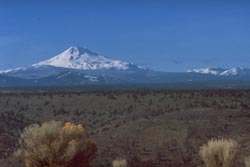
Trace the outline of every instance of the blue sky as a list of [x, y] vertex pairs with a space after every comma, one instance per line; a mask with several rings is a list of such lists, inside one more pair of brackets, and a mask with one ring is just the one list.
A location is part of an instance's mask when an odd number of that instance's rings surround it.
[[7, 1], [0, 0], [0, 69], [4, 69], [30, 65], [49, 58], [63, 51], [71, 46], [81, 46], [86, 47], [93, 51], [112, 58], [129, 61], [155, 69], [165, 71], [184, 71], [191, 68], [198, 68], [211, 66], [232, 67], [241, 66], [250, 67], [250, 5], [247, 1], [239, 0], [232, 1], [228, 0], [220, 0], [200, 1], [196, 0], [184, 1], [162, 1], [123, 0], [111, 1], [113, 0], [101, 1], [96, 0], [88, 1], [43, 1], [42, 3], [38, 1]]

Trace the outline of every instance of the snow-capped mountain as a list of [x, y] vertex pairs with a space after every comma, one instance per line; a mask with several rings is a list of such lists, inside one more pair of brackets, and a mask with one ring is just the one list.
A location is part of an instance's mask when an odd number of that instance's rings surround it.
[[186, 71], [188, 72], [199, 73], [204, 74], [208, 74], [219, 75], [227, 69], [221, 68], [214, 68], [208, 67], [210, 68], [200, 69], [193, 69]]
[[250, 75], [250, 69], [241, 67], [225, 69], [226, 68], [212, 68], [208, 67], [210, 68], [200, 69], [196, 69], [188, 70], [187, 72], [195, 73], [208, 74], [216, 75], [221, 76], [228, 76], [245, 75]]
[[1, 74], [9, 76], [27, 79], [37, 79], [51, 76], [52, 75], [56, 75], [63, 72], [68, 71], [83, 73], [96, 73], [97, 76], [101, 73], [116, 72], [121, 73], [119, 72], [140, 71], [145, 71], [149, 69], [134, 64], [129, 62], [119, 60], [115, 60], [107, 57], [102, 56], [89, 50], [85, 48], [79, 47], [71, 47], [66, 50], [60, 54], [53, 57], [47, 60], [34, 64], [30, 66], [0, 71], [0, 75]]
[[124, 70], [137, 69], [141, 69], [143, 68], [131, 63], [118, 60], [114, 60], [107, 57], [102, 56], [89, 50], [85, 48], [79, 47], [71, 47], [67, 49], [67, 50], [60, 54], [47, 60], [31, 65], [34, 67], [46, 66], [50, 66], [66, 68], [72, 69], [87, 70]]

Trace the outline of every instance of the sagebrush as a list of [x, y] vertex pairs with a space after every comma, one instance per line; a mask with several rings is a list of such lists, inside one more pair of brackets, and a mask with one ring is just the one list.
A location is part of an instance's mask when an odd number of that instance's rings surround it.
[[235, 165], [236, 157], [237, 154], [239, 150], [239, 146], [237, 142], [235, 140], [229, 139], [211, 139], [213, 140], [209, 140], [208, 143], [200, 147], [200, 154], [202, 158], [202, 159], [207, 167], [232, 167]]
[[245, 158], [245, 165], [246, 167], [250, 167], [250, 156], [246, 157]]
[[53, 121], [51, 122], [45, 123], [40, 126], [36, 124], [25, 128], [23, 133], [21, 136], [21, 150], [23, 153], [25, 160], [26, 167], [84, 167], [88, 165], [90, 161], [94, 159], [96, 151], [97, 150], [95, 145], [86, 135], [85, 128], [81, 125], [75, 125], [71, 123], [65, 123]]
[[114, 167], [127, 167], [127, 160], [123, 159], [118, 159], [114, 160], [112, 164], [113, 166]]

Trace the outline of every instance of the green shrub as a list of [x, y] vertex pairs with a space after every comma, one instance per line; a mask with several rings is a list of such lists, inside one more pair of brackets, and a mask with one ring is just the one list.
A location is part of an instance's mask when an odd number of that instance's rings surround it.
[[114, 167], [127, 167], [127, 161], [124, 159], [118, 159], [114, 160], [112, 164], [113, 166]]
[[239, 146], [236, 141], [235, 141], [231, 139], [213, 139], [209, 141], [208, 142], [208, 143], [200, 147], [200, 154], [202, 158], [202, 159], [207, 167], [231, 167], [235, 165], [236, 155], [239, 150]]
[[90, 161], [94, 159], [96, 151], [96, 146], [90, 141], [86, 135], [85, 130], [81, 125], [75, 125], [71, 123], [66, 123], [64, 124], [61, 122], [52, 121], [52, 122], [45, 123], [40, 126], [35, 124], [30, 126], [26, 128], [21, 136], [21, 150], [23, 155], [25, 159], [26, 167], [84, 167], [88, 165]]

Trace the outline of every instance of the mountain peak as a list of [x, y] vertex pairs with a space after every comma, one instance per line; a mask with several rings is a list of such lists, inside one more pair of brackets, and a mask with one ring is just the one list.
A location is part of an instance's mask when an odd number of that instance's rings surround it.
[[84, 54], [85, 53], [97, 56], [98, 54], [91, 51], [85, 47], [76, 46], [72, 46], [68, 48], [65, 52], [67, 52], [71, 54]]
[[208, 74], [217, 75], [225, 71], [226, 69], [218, 67], [207, 67], [209, 68], [199, 69], [193, 69], [186, 71], [188, 72], [199, 73], [204, 74]]
[[240, 75], [244, 74], [242, 75], [248, 74], [250, 73], [250, 69], [242, 67], [230, 68], [221, 68], [219, 67], [215, 68], [207, 67], [209, 68], [201, 69], [196, 69], [188, 70], [187, 72], [197, 73], [206, 74], [218, 75], [225, 76]]
[[67, 68], [73, 69], [92, 70], [121, 70], [138, 69], [142, 69], [142, 68], [131, 63], [119, 60], [110, 59], [110, 58], [102, 56], [96, 53], [89, 50], [89, 49], [77, 46], [72, 46], [60, 54], [49, 59], [33, 65], [34, 66], [42, 66], [46, 65], [47, 66], [51, 66]]

